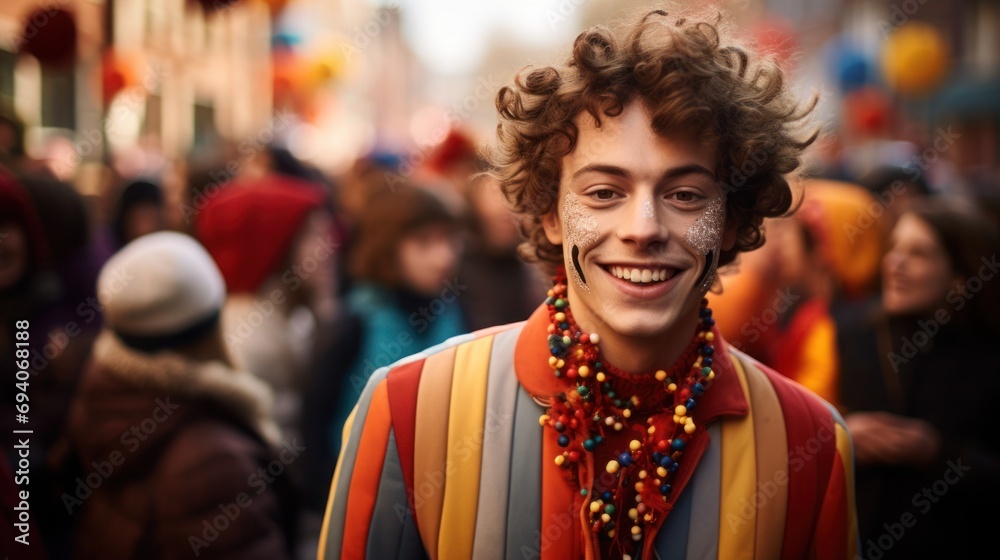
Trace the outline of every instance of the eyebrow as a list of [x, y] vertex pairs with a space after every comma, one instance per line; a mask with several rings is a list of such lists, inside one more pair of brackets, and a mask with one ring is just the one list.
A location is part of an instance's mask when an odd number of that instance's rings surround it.
[[[678, 177], [690, 174], [703, 174], [715, 180], [715, 173], [701, 165], [692, 163], [671, 168], [665, 171], [656, 182], [661, 183]], [[581, 175], [588, 173], [599, 173], [621, 177], [627, 179], [632, 179], [632, 175], [627, 169], [614, 165], [597, 163], [593, 163], [585, 166], [573, 173], [572, 179], [576, 179]]]

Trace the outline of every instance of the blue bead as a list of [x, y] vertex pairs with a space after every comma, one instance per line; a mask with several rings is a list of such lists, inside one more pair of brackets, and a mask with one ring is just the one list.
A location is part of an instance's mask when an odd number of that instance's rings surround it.
[[671, 492], [672, 488], [670, 484], [665, 483], [660, 486], [659, 490], [662, 495], [667, 495]]
[[673, 440], [671, 447], [674, 451], [682, 451], [685, 447], [685, 441], [678, 438]]
[[696, 402], [693, 398], [689, 398], [685, 403], [685, 405], [688, 411], [690, 411], [694, 410], [696, 406]]
[[699, 382], [693, 385], [691, 389], [692, 389], [692, 391], [695, 395], [699, 396], [703, 394], [705, 390], [705, 386]]
[[661, 459], [658, 461], [660, 466], [664, 468], [670, 469], [670, 468], [677, 463], [669, 456], [661, 455]]
[[660, 452], [654, 452], [653, 455], [653, 461], [656, 463], [660, 463], [661, 460], [663, 456]]
[[560, 324], [561, 331], [562, 330], [568, 330], [569, 328], [569, 324], [565, 322], [564, 322]]
[[556, 347], [550, 347], [550, 351], [552, 355], [557, 356], [563, 353], [564, 349]]
[[709, 327], [714, 326], [715, 322], [713, 318], [709, 317], [703, 320], [703, 324], [704, 324]]
[[618, 462], [623, 466], [629, 466], [633, 464], [633, 458], [630, 452], [622, 452], [618, 458]]
[[595, 437], [595, 441], [597, 444], [601, 444], [604, 440], [603, 436], [602, 435], [598, 435]]
[[562, 447], [566, 447], [569, 445], [570, 441], [569, 437], [565, 434], [563, 434], [559, 436], [558, 440], [558, 444]]
[[702, 349], [701, 353], [705, 356], [712, 356], [714, 353], [714, 348], [710, 346], [707, 346]]
[[555, 300], [555, 298], [551, 297], [547, 297], [545, 300], [545, 304], [547, 305], [551, 305], [554, 304]]
[[711, 309], [706, 307], [704, 307], [699, 310], [700, 317], [704, 318], [711, 317], [712, 313]]
[[564, 423], [560, 422], [557, 421], [554, 425], [554, 429], [555, 428], [557, 432], [561, 432], [565, 431], [566, 427]]
[[702, 365], [710, 367], [712, 365], [713, 361], [712, 357], [707, 356], [702, 358]]
[[588, 439], [584, 441], [583, 446], [586, 451], [591, 452], [595, 449], [596, 445], [596, 442], [592, 439], [588, 438]]
[[613, 497], [611, 492], [609, 491], [605, 491], [601, 496], [602, 500], [606, 502], [610, 501]]

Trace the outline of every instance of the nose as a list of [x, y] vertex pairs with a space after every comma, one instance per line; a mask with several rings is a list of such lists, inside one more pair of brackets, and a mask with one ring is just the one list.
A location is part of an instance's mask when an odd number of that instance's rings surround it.
[[632, 244], [641, 249], [649, 249], [664, 244], [667, 240], [668, 232], [663, 221], [665, 217], [663, 212], [652, 195], [647, 196], [631, 196], [623, 209], [625, 213], [617, 231], [618, 238], [624, 242]]

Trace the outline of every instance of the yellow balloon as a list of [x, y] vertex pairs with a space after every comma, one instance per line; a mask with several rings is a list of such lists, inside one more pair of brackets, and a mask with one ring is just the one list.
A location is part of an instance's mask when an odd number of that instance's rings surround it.
[[883, 74], [888, 84], [898, 92], [911, 95], [927, 93], [940, 85], [947, 73], [950, 61], [947, 45], [938, 31], [928, 24], [917, 22], [909, 22], [888, 36], [883, 48], [882, 59]]

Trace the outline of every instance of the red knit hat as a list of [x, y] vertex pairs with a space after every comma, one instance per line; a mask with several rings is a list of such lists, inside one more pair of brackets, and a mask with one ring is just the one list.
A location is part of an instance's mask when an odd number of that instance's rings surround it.
[[309, 213], [324, 204], [324, 193], [310, 184], [270, 176], [259, 184], [245, 185], [235, 182], [224, 188], [198, 215], [196, 227], [197, 236], [218, 264], [230, 293], [255, 293], [263, 282], [282, 264]]

